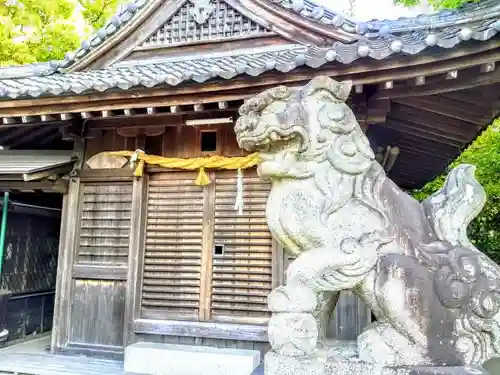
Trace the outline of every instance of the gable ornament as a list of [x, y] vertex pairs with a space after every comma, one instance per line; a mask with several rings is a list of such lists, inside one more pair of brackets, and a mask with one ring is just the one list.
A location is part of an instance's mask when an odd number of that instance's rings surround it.
[[215, 6], [211, 0], [190, 0], [193, 6], [190, 10], [189, 8], [189, 13], [197, 23], [201, 25], [205, 23], [210, 17], [215, 10]]

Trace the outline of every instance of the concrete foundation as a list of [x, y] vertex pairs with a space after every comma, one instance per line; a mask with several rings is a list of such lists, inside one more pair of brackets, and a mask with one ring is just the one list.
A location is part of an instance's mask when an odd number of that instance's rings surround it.
[[251, 375], [260, 363], [260, 352], [252, 350], [224, 349], [207, 347], [150, 343], [137, 343], [125, 348], [125, 354], [124, 369], [125, 373], [139, 374], [144, 375]]
[[307, 358], [283, 356], [272, 352], [267, 353], [264, 360], [265, 366], [264, 375], [494, 375], [479, 367], [385, 367], [363, 362], [356, 358], [356, 346], [352, 343], [344, 343], [342, 344], [333, 346], [324, 350], [318, 350], [315, 355]]

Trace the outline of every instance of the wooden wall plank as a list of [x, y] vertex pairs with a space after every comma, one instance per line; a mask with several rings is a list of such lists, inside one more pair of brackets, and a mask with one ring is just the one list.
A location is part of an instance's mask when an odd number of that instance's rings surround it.
[[127, 280], [127, 266], [113, 266], [91, 265], [87, 265], [77, 264], [73, 266], [73, 278], [92, 280]]
[[78, 279], [73, 281], [73, 291], [72, 306], [70, 314], [71, 325], [69, 331], [69, 343], [76, 344], [94, 345], [104, 348], [122, 348], [123, 342], [124, 311], [126, 283], [122, 281], [98, 280], [80, 280]]
[[[217, 150], [215, 153], [229, 157], [246, 155], [247, 152], [239, 148], [234, 131], [234, 127], [231, 123], [222, 125], [190, 126], [181, 125], [177, 126], [166, 126], [164, 134], [152, 137], [146, 137], [143, 147], [139, 147], [149, 154], [160, 155], [167, 157], [188, 158], [207, 156], [214, 153], [206, 153], [202, 152], [201, 148], [200, 133], [206, 131], [217, 131]], [[107, 151], [117, 151], [126, 150], [133, 151], [137, 148], [136, 138], [126, 138], [119, 135], [115, 129], [106, 129], [101, 136], [87, 140], [86, 144], [85, 159], [86, 160], [100, 152]], [[82, 170], [81, 175], [89, 178], [100, 173], [110, 175], [119, 173], [109, 170], [100, 172], [96, 170], [92, 171]], [[121, 177], [125, 178], [132, 175], [130, 168], [124, 168]]]

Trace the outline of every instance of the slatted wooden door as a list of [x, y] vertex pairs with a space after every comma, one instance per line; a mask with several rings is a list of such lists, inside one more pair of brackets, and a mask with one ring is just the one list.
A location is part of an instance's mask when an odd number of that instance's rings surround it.
[[270, 185], [261, 181], [254, 170], [246, 170], [243, 176], [243, 198], [244, 206], [241, 216], [234, 208], [237, 191], [237, 177], [235, 172], [217, 172], [215, 185], [214, 232], [214, 250], [212, 264], [212, 285], [211, 320], [244, 323], [265, 323], [269, 317], [267, 306], [267, 296], [272, 289], [273, 245], [272, 237], [268, 229], [265, 213], [267, 199], [270, 189]]
[[211, 184], [204, 187], [195, 186], [196, 173], [172, 172], [151, 175], [149, 181], [148, 202], [141, 310], [141, 317], [154, 319], [207, 320], [226, 322], [264, 324], [269, 318], [266, 299], [273, 286], [273, 242], [265, 219], [265, 207], [270, 188], [269, 184], [261, 182], [255, 171], [244, 171], [244, 209], [240, 216], [234, 207], [237, 191], [237, 171], [211, 172]]
[[71, 302], [69, 318], [68, 348], [93, 349], [121, 352], [123, 340], [124, 311], [129, 242], [132, 194], [132, 183], [87, 183], [83, 182], [80, 189], [79, 225], [77, 225], [77, 236], [71, 288]]
[[204, 195], [204, 188], [195, 185], [196, 173], [192, 172], [169, 172], [150, 175], [148, 188], [145, 251], [142, 294], [142, 316], [148, 318], [191, 320], [198, 320], [199, 316], [200, 284]]

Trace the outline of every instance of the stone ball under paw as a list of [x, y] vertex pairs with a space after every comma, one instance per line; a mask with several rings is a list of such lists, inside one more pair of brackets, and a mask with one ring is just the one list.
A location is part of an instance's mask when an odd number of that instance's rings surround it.
[[316, 321], [312, 315], [307, 313], [283, 313], [273, 315], [269, 322], [268, 332], [270, 343], [274, 351], [282, 355], [291, 356], [304, 356], [313, 352], [317, 345], [318, 339], [318, 329]]

